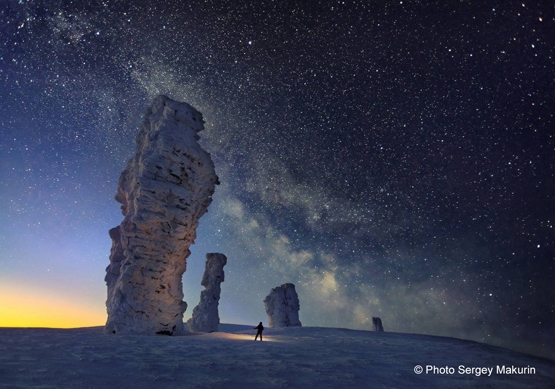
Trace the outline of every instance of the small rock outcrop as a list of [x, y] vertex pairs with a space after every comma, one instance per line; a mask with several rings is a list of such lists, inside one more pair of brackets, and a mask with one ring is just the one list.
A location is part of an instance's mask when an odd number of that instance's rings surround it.
[[303, 326], [299, 320], [300, 303], [295, 288], [294, 284], [287, 283], [272, 289], [269, 295], [264, 300], [265, 307], [268, 318], [269, 327], [282, 327]]
[[187, 104], [174, 101], [165, 96], [157, 96], [147, 110], [139, 133], [136, 139], [136, 152], [121, 175], [115, 199], [122, 204], [121, 208], [124, 218], [120, 225], [110, 230], [112, 245], [110, 260], [105, 279], [108, 288], [107, 307], [108, 317], [105, 329], [106, 333], [147, 334], [177, 334], [183, 332], [183, 313], [188, 305], [183, 300], [182, 276], [186, 269], [186, 260], [190, 254], [189, 248], [194, 242], [199, 219], [206, 212], [218, 181], [210, 155], [200, 147], [198, 133], [204, 129], [202, 114]]
[[372, 317], [373, 329], [373, 331], [382, 332], [384, 332], [381, 319], [378, 317]]
[[225, 279], [223, 269], [227, 262], [227, 258], [224, 254], [218, 253], [207, 253], [206, 260], [205, 271], [201, 283], [206, 289], [202, 291], [199, 304], [194, 308], [192, 316], [187, 323], [189, 331], [194, 332], [213, 332], [218, 330], [219, 320], [218, 308], [221, 291], [221, 284]]

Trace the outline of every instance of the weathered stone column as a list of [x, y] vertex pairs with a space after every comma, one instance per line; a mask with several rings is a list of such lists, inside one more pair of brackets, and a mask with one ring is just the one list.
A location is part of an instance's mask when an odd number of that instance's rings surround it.
[[302, 326], [299, 317], [300, 303], [294, 285], [290, 283], [287, 283], [272, 289], [269, 295], [265, 298], [264, 302], [268, 320], [269, 327], [279, 327]]
[[206, 289], [201, 292], [200, 302], [194, 309], [191, 319], [187, 323], [188, 329], [193, 332], [213, 332], [218, 330], [218, 326], [220, 322], [218, 308], [221, 291], [221, 283], [225, 280], [223, 267], [227, 264], [227, 258], [224, 254], [216, 253], [208, 253], [206, 257], [205, 271], [201, 283]]
[[385, 332], [384, 331], [381, 319], [378, 317], [372, 317], [373, 327], [373, 331], [381, 332]]
[[120, 176], [116, 200], [122, 204], [121, 208], [124, 218], [121, 225], [109, 231], [113, 242], [106, 278], [108, 289], [107, 307], [108, 319], [105, 328], [106, 333], [149, 334], [175, 334], [183, 332], [183, 313], [188, 305], [183, 300], [182, 275], [186, 269], [186, 260], [190, 253], [189, 248], [194, 242], [199, 219], [206, 212], [218, 181], [210, 155], [200, 147], [198, 133], [204, 129], [202, 114], [187, 104], [174, 101], [165, 96], [157, 96], [146, 112], [143, 123], [137, 138], [136, 152]]

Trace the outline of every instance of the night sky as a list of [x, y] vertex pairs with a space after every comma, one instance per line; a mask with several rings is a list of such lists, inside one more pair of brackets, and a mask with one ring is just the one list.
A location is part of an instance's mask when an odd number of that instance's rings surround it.
[[[380, 316], [386, 331], [420, 333], [465, 338], [555, 358], [555, 228], [555, 10], [553, 2], [461, 1], [131, 1], [1, 0], [0, 15], [0, 325], [32, 325], [30, 316], [56, 316], [60, 327], [78, 316], [89, 320], [81, 325], [99, 325], [105, 323], [105, 274], [111, 243], [107, 230], [122, 222], [119, 204], [113, 199], [121, 171], [132, 154], [144, 110], [158, 93], [190, 104], [202, 112], [206, 121], [201, 143], [211, 154], [221, 181], [208, 212], [202, 219], [183, 280], [188, 319], [199, 299], [206, 252], [221, 252], [229, 256], [219, 309], [222, 322], [253, 324], [267, 321], [262, 300], [274, 286], [294, 282], [301, 302], [300, 318], [303, 325], [371, 329], [371, 316]], [[20, 322], [1, 322], [12, 309], [19, 309]]]

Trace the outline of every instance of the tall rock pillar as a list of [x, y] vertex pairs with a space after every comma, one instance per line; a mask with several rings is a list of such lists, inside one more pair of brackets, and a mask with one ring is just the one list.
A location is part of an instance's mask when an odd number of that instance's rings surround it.
[[269, 295], [265, 298], [264, 302], [268, 320], [269, 327], [281, 327], [302, 326], [299, 317], [300, 303], [295, 288], [295, 284], [287, 283], [272, 289]]
[[206, 257], [205, 271], [201, 283], [206, 289], [202, 291], [199, 304], [195, 307], [191, 318], [187, 323], [189, 330], [193, 332], [213, 332], [218, 330], [218, 326], [220, 322], [218, 310], [219, 301], [221, 292], [221, 288], [220, 284], [225, 280], [223, 268], [227, 262], [227, 257], [219, 253], [208, 253]]
[[108, 319], [105, 328], [106, 333], [147, 334], [177, 334], [183, 332], [183, 313], [188, 305], [183, 301], [182, 276], [186, 269], [186, 260], [190, 253], [189, 248], [194, 242], [199, 219], [206, 212], [218, 181], [210, 155], [200, 147], [198, 133], [204, 129], [202, 114], [187, 104], [174, 101], [165, 96], [157, 96], [147, 110], [139, 133], [136, 139], [136, 152], [121, 175], [115, 199], [122, 204], [121, 208], [124, 218], [120, 225], [109, 231], [113, 242], [106, 278], [108, 289], [107, 307]]

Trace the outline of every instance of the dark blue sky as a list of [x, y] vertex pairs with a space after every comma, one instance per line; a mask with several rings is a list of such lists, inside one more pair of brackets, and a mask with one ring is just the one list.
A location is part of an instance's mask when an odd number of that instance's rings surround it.
[[553, 5], [507, 1], [452, 1], [310, 2], [266, 1], [238, 2], [124, 1], [7, 1], [1, 6], [0, 77], [1, 170], [0, 283], [72, 297], [76, 303], [101, 313], [105, 298], [104, 269], [108, 264], [110, 240], [106, 231], [121, 222], [118, 204], [113, 200], [119, 175], [132, 153], [142, 113], [153, 97], [160, 93], [190, 103], [203, 113], [207, 124], [201, 142], [213, 156], [221, 182], [207, 215], [203, 217], [184, 279], [188, 318], [198, 300], [205, 252], [220, 251], [229, 256], [220, 309], [223, 322], [256, 323], [265, 318], [262, 301], [271, 288], [288, 281], [296, 284], [301, 303], [301, 321], [306, 325], [371, 328], [371, 316], [380, 316], [386, 330], [463, 337], [553, 357], [555, 294], [551, 283], [554, 271], [555, 58]]

